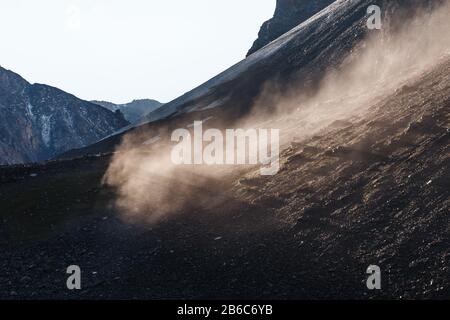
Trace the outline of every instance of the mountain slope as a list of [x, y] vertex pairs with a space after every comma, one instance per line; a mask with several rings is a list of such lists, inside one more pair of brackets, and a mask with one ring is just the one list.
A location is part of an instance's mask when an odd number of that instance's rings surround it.
[[93, 103], [101, 106], [109, 110], [114, 112], [120, 110], [123, 114], [126, 120], [131, 123], [134, 123], [140, 119], [147, 114], [154, 111], [164, 105], [158, 101], [149, 99], [141, 99], [139, 100], [133, 100], [132, 102], [124, 104], [115, 104], [110, 102], [102, 101], [90, 101]]
[[[86, 154], [111, 151], [121, 141], [121, 137], [126, 133], [145, 130], [149, 128], [157, 129], [166, 126], [168, 122], [186, 119], [204, 119], [212, 116], [220, 118], [224, 121], [233, 121], [249, 113], [259, 97], [268, 85], [273, 85], [280, 94], [289, 89], [292, 83], [298, 84], [296, 90], [307, 92], [314, 91], [327, 72], [338, 67], [355, 48], [362, 43], [365, 38], [372, 33], [366, 26], [367, 17], [367, 8], [371, 5], [376, 4], [384, 8], [392, 16], [399, 15], [406, 8], [415, 8], [431, 2], [427, 1], [413, 0], [408, 3], [399, 1], [378, 0], [374, 1], [366, 0], [352, 1], [338, 0], [320, 12], [240, 62], [205, 83], [150, 113], [135, 124], [123, 128], [99, 143], [83, 150], [75, 150], [64, 156], [68, 157]], [[385, 30], [389, 28], [404, 18], [401, 17], [392, 21], [385, 21]]]
[[[429, 72], [411, 82], [403, 89], [385, 96], [384, 100], [372, 106], [365, 116], [330, 126], [304, 143], [295, 143], [283, 153], [283, 170], [273, 179], [249, 176], [213, 181], [174, 217], [155, 225], [129, 224], [120, 213], [110, 208], [116, 191], [102, 184], [102, 176], [110, 161], [108, 156], [53, 162], [39, 166], [2, 168], [0, 172], [1, 235], [0, 268], [0, 297], [9, 299], [22, 298], [170, 299], [279, 298], [378, 299], [447, 298], [450, 293], [449, 267], [450, 149], [450, 124], [448, 114], [450, 107], [450, 60], [446, 60]], [[84, 290], [73, 294], [64, 287], [64, 269], [74, 261], [82, 266]], [[366, 267], [376, 263], [382, 268], [383, 291], [368, 291], [365, 285]], [[195, 206], [206, 201], [213, 205]]]
[[0, 120], [0, 164], [9, 164], [40, 161], [50, 159], [58, 154], [73, 148], [79, 148], [95, 142], [128, 124], [120, 114], [116, 114], [94, 104], [79, 99], [59, 89], [40, 84], [31, 84], [15, 73], [0, 67], [0, 112], [2, 116]]

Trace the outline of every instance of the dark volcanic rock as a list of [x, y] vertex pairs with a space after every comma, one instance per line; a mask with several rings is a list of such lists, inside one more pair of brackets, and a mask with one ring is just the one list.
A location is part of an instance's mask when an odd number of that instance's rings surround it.
[[305, 21], [335, 1], [336, 0], [277, 0], [277, 4], [274, 16], [273, 18], [265, 22], [262, 26], [259, 33], [258, 38], [254, 43], [247, 55], [250, 55], [285, 33], [299, 24]]
[[130, 123], [134, 123], [140, 119], [147, 114], [154, 111], [159, 108], [164, 104], [156, 100], [148, 99], [140, 99], [138, 100], [133, 100], [132, 102], [124, 104], [117, 104], [105, 101], [92, 101], [92, 103], [97, 104], [111, 111], [115, 111], [120, 110], [124, 116], [126, 120], [130, 122]]
[[11, 164], [46, 160], [70, 149], [84, 147], [101, 139], [128, 124], [120, 113], [116, 114], [92, 103], [83, 100], [56, 88], [41, 84], [31, 84], [15, 73], [0, 67], [0, 164]]

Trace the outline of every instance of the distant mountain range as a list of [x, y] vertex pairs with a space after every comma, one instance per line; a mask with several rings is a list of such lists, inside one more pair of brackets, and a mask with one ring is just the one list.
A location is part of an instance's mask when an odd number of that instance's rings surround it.
[[149, 113], [154, 111], [159, 108], [164, 104], [156, 100], [146, 99], [141, 99], [139, 100], [133, 100], [132, 102], [124, 104], [115, 104], [110, 102], [104, 101], [90, 101], [93, 103], [101, 106], [109, 110], [114, 112], [120, 110], [123, 114], [126, 120], [131, 123], [135, 123], [144, 116]]
[[57, 88], [41, 84], [31, 84], [16, 73], [0, 67], [0, 165], [44, 161], [70, 149], [79, 148], [89, 145], [107, 136], [128, 124], [121, 112], [113, 112], [90, 102], [82, 100]]
[[[418, 20], [412, 25], [408, 21], [425, 6], [435, 6], [440, 0], [337, 0], [311, 19], [300, 24], [221, 74], [146, 116], [136, 124], [123, 127], [107, 138], [86, 148], [67, 152], [64, 160], [21, 167], [0, 167], [0, 299], [194, 299], [198, 297], [244, 299], [447, 299], [450, 295], [450, 248], [450, 116], [450, 57], [448, 52], [433, 56], [433, 60], [413, 58], [426, 53], [434, 42], [449, 49], [447, 7], [443, 7], [437, 21]], [[168, 171], [159, 156], [172, 146], [170, 133], [179, 128], [187, 128], [196, 120], [204, 120], [206, 128], [235, 128], [242, 124], [242, 117], [265, 110], [263, 119], [253, 119], [254, 128], [280, 128], [285, 142], [280, 147], [280, 173], [270, 177], [258, 176], [259, 167], [239, 168], [231, 174], [208, 175], [215, 167]], [[74, 261], [85, 269], [87, 290], [81, 290], [75, 294], [61, 284], [61, 270]], [[372, 5], [383, 7], [383, 31], [367, 29], [367, 8]], [[370, 265], [381, 268], [382, 290], [368, 290], [366, 269]], [[10, 76], [8, 103], [13, 106], [15, 97], [20, 97], [22, 80]], [[150, 224], [157, 208], [152, 201], [163, 198], [162, 212], [172, 206], [174, 214], [162, 214], [160, 223]], [[118, 174], [113, 184], [105, 184], [105, 177], [113, 170]], [[28, 119], [26, 105], [20, 104], [21, 119]], [[413, 29], [404, 33], [396, 27], [405, 23]], [[30, 111], [36, 115], [38, 99], [34, 99]], [[395, 70], [401, 59], [405, 61], [401, 72]], [[281, 4], [293, 2], [279, 0], [277, 12], [282, 12]], [[386, 46], [369, 41], [374, 36]], [[133, 201], [122, 196], [131, 193]], [[149, 264], [156, 272], [147, 272]]]
[[258, 38], [254, 43], [247, 55], [250, 55], [279, 37], [296, 26], [305, 21], [315, 14], [319, 12], [335, 1], [336, 0], [277, 0], [276, 10], [273, 18], [265, 22], [262, 26], [259, 33]]

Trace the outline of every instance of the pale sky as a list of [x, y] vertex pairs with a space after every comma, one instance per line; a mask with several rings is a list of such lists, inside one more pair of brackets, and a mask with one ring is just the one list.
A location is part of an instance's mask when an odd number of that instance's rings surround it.
[[262, 23], [273, 15], [276, 0], [38, 0], [0, 0], [0, 65], [19, 74], [32, 83], [43, 83], [57, 87], [86, 100], [105, 100], [117, 103], [123, 103], [139, 98], [150, 98], [167, 102], [192, 89], [244, 58], [256, 37]]

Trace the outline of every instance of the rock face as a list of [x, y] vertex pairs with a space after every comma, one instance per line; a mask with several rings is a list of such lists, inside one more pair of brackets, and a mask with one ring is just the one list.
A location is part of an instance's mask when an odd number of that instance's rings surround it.
[[276, 10], [273, 18], [265, 22], [262, 26], [259, 33], [258, 38], [254, 43], [247, 55], [250, 55], [285, 33], [294, 27], [303, 22], [335, 1], [336, 0], [277, 0]]
[[18, 74], [0, 67], [0, 165], [33, 162], [47, 160], [69, 149], [84, 147], [101, 139], [128, 124], [122, 114], [112, 112], [92, 103], [83, 100], [56, 88], [41, 84], [30, 84]]
[[92, 101], [92, 103], [97, 104], [111, 111], [115, 111], [120, 110], [123, 114], [126, 120], [131, 123], [135, 123], [144, 116], [149, 113], [154, 111], [159, 108], [164, 104], [156, 100], [148, 99], [142, 99], [140, 100], [133, 100], [132, 102], [124, 104], [115, 104], [110, 102], [104, 101]]

